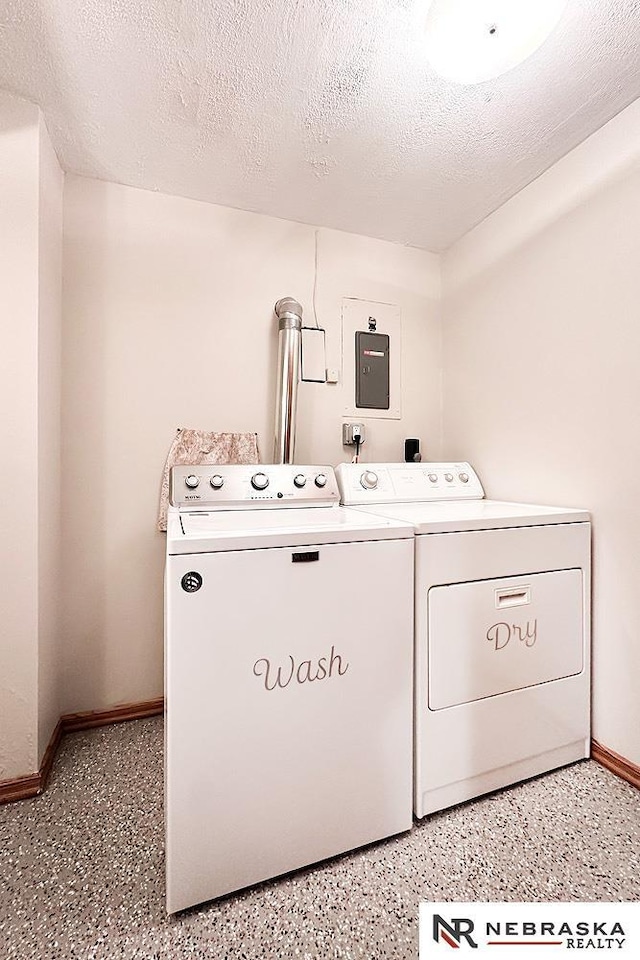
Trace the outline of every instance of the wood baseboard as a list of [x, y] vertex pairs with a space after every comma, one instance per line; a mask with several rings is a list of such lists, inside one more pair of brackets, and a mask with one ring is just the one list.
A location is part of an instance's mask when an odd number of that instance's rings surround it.
[[150, 717], [163, 714], [164, 710], [164, 698], [160, 697], [151, 700], [120, 705], [109, 709], [96, 711], [87, 711], [63, 715], [61, 719], [64, 732], [67, 733], [89, 729], [105, 725]]
[[64, 726], [61, 718], [56, 725], [44, 754], [39, 771], [39, 775], [41, 783], [40, 792], [45, 789], [52, 769], [54, 760], [64, 732]]
[[56, 725], [42, 759], [38, 772], [31, 775], [0, 781], [0, 804], [34, 797], [42, 793], [46, 786], [60, 742], [64, 734], [93, 728], [105, 725], [150, 717], [163, 714], [164, 710], [164, 698], [160, 697], [152, 700], [121, 705], [106, 710], [88, 711], [63, 715]]
[[0, 781], [0, 804], [31, 798], [39, 794], [42, 790], [40, 773], [31, 775], [7, 780]]
[[592, 740], [591, 747], [591, 754], [592, 758], [613, 773], [631, 784], [640, 790], [640, 767], [613, 751], [597, 742], [596, 740]]

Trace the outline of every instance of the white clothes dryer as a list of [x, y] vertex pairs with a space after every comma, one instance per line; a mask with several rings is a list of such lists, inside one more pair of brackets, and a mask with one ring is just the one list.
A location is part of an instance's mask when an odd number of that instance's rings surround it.
[[419, 817], [590, 755], [590, 516], [583, 510], [485, 500], [481, 482], [468, 462], [403, 464], [342, 464], [336, 469], [343, 504], [355, 505], [368, 513], [413, 523], [415, 534], [415, 706], [414, 811]]
[[165, 670], [166, 708], [165, 797], [167, 910], [171, 913], [409, 829], [412, 825], [413, 529], [409, 524], [342, 508], [332, 467], [236, 466], [176, 467], [172, 470], [165, 581]]

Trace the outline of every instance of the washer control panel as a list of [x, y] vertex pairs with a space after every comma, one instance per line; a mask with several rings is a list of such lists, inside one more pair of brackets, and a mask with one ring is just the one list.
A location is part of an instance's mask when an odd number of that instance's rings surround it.
[[368, 503], [415, 502], [461, 499], [483, 499], [484, 491], [479, 478], [468, 462], [434, 463], [423, 462], [419, 463], [389, 463], [367, 464], [341, 463], [336, 469], [342, 504], [353, 505]]
[[330, 506], [339, 502], [339, 491], [334, 470], [331, 466], [271, 465], [214, 465], [174, 466], [170, 474], [170, 503], [183, 509], [246, 509], [292, 507]]

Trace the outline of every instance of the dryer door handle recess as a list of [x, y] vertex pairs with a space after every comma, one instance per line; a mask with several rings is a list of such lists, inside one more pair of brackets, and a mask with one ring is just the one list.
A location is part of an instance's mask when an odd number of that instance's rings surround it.
[[517, 587], [496, 589], [495, 594], [495, 605], [497, 609], [509, 607], [525, 605], [531, 603], [531, 587], [527, 585]]

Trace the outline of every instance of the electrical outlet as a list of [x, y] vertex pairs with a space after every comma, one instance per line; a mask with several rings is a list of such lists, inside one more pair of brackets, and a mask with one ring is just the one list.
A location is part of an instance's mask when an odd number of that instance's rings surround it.
[[360, 422], [361, 423], [343, 423], [342, 427], [343, 445], [355, 445], [355, 436], [360, 436], [360, 444], [364, 443], [365, 439], [365, 429], [364, 424]]

